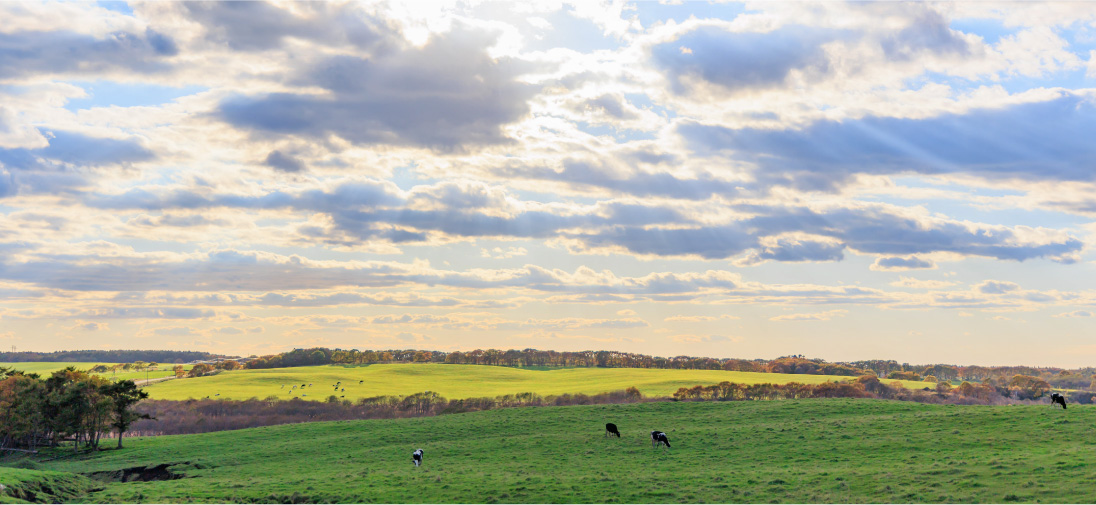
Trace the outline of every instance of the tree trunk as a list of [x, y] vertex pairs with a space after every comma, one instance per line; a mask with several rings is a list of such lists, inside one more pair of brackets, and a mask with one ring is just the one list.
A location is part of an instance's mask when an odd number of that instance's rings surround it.
[[118, 442], [117, 449], [122, 449], [122, 445], [123, 431], [119, 430], [118, 435]]

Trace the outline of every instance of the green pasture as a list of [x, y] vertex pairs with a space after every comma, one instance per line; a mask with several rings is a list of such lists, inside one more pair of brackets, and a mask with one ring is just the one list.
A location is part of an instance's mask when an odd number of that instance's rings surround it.
[[[362, 366], [343, 366], [339, 365], [230, 371], [211, 376], [154, 383], [146, 388], [152, 398], [176, 400], [199, 398], [239, 399], [276, 397], [282, 399], [323, 400], [334, 394], [349, 400], [384, 395], [408, 395], [424, 391], [434, 391], [449, 399], [484, 397], [531, 392], [546, 396], [568, 393], [596, 394], [635, 386], [646, 396], [669, 396], [680, 388], [729, 381], [750, 384], [795, 382], [813, 384], [850, 379], [852, 377], [696, 370], [614, 368], [588, 368], [528, 369], [475, 365], [415, 364], [377, 364]], [[911, 388], [934, 387], [930, 382], [898, 381]], [[342, 382], [339, 393], [332, 387], [338, 380]], [[313, 384], [302, 389], [301, 384]]]
[[[619, 405], [517, 408], [423, 418], [294, 424], [206, 434], [129, 439], [124, 449], [70, 456], [62, 450], [39, 455], [39, 469], [86, 474], [167, 464], [185, 479], [143, 482], [103, 482], [104, 489], [70, 501], [98, 503], [246, 502], [281, 503], [736, 503], [1096, 503], [1096, 406], [1072, 406], [1066, 411], [1045, 406], [942, 406], [868, 399], [811, 399], [761, 402], [659, 402]], [[648, 433], [653, 429], [665, 430], [673, 446], [671, 450], [652, 449]], [[409, 454], [418, 447], [425, 450], [424, 466], [414, 469]], [[603, 437], [604, 422], [617, 423], [623, 438]], [[0, 465], [20, 465], [20, 459], [7, 458]]]
[[77, 474], [62, 472], [16, 468], [0, 467], [0, 482], [5, 488], [0, 494], [0, 504], [7, 503], [60, 503], [67, 500], [74, 500], [93, 490], [101, 489], [104, 485]]
[[96, 365], [103, 364], [109, 366], [114, 363], [84, 362], [0, 362], [0, 367], [12, 368], [18, 370], [28, 373], [37, 373], [44, 376], [71, 366], [79, 370], [88, 370]]

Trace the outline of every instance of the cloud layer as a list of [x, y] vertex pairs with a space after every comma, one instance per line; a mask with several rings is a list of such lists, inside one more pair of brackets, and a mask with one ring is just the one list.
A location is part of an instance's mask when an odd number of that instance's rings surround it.
[[[1096, 9], [1089, 5], [837, 3], [662, 6], [654, 3], [445, 5], [423, 10], [398, 3], [155, 2], [105, 6], [84, 3], [0, 4], [0, 315], [5, 341], [62, 349], [81, 337], [94, 346], [146, 347], [148, 342], [247, 354], [284, 350], [301, 344], [351, 347], [428, 345], [442, 349], [507, 346], [601, 348], [661, 354], [763, 357], [805, 353], [833, 359], [892, 358], [907, 361], [1007, 363], [1035, 359], [1026, 346], [1025, 323], [1041, 324], [1060, 346], [1075, 345], [1096, 296], [1083, 280], [1095, 275], [1091, 247], [1096, 196], [1091, 34], [1096, 28]], [[972, 349], [993, 350], [976, 357], [951, 344], [959, 337]], [[924, 344], [910, 344], [909, 331], [921, 333]]]

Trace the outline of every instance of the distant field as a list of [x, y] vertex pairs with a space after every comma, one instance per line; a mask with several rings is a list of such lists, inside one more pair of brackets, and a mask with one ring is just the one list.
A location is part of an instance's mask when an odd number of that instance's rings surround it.
[[[669, 396], [679, 388], [728, 381], [750, 384], [795, 382], [813, 384], [848, 379], [852, 377], [696, 370], [609, 368], [569, 368], [541, 370], [475, 365], [411, 364], [379, 364], [363, 366], [325, 366], [233, 371], [213, 376], [167, 381], [146, 387], [152, 398], [175, 400], [194, 398], [247, 399], [273, 396], [283, 399], [323, 400], [334, 394], [349, 400], [384, 395], [407, 395], [424, 391], [434, 391], [449, 399], [457, 399], [532, 392], [547, 396], [568, 393], [593, 394], [636, 386], [646, 396]], [[901, 381], [907, 388], [934, 387], [930, 382]], [[335, 392], [332, 385], [341, 380], [344, 391]], [[313, 384], [302, 390], [301, 384]]]
[[72, 366], [80, 370], [87, 370], [97, 365], [102, 364], [109, 366], [114, 363], [86, 362], [0, 362], [0, 367], [5, 367], [12, 368], [29, 373], [38, 373], [44, 375]]
[[[88, 474], [164, 464], [189, 478], [146, 482], [108, 482], [103, 490], [69, 500], [84, 503], [615, 503], [1096, 503], [1096, 440], [1092, 429], [1096, 406], [1079, 406], [1055, 410], [1045, 406], [946, 406], [864, 399], [813, 399], [805, 400], [733, 402], [663, 402], [622, 405], [517, 408], [423, 418], [296, 424], [207, 434], [130, 439], [122, 451], [108, 450], [72, 458], [62, 450], [39, 456], [38, 469]], [[652, 428], [668, 432], [671, 450], [652, 449], [648, 433]], [[604, 422], [616, 422], [624, 436], [620, 439], [603, 437]], [[424, 466], [415, 470], [409, 456], [417, 447], [425, 450]], [[0, 465], [19, 463], [9, 456]]]
[[[115, 363], [83, 362], [20, 362], [12, 363], [0, 362], [0, 367], [9, 367], [29, 373], [37, 373], [44, 376], [71, 366], [81, 370], [86, 371], [97, 365], [111, 366]], [[116, 372], [106, 372], [100, 375], [109, 378], [120, 380], [146, 380], [146, 371], [126, 371], [120, 370]], [[174, 364], [164, 364], [147, 373], [147, 378], [151, 379], [165, 377], [174, 375]], [[192, 365], [184, 365], [184, 369], [189, 370]]]

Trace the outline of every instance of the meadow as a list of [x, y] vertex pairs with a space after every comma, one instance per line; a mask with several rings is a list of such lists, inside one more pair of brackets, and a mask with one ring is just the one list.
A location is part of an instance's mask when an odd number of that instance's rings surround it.
[[[239, 399], [275, 397], [281, 399], [325, 400], [333, 394], [349, 400], [386, 395], [408, 395], [424, 391], [434, 391], [447, 398], [456, 399], [534, 392], [543, 396], [580, 393], [591, 394], [636, 387], [646, 396], [671, 396], [678, 388], [715, 384], [726, 381], [748, 384], [797, 382], [811, 384], [853, 379], [854, 377], [699, 370], [613, 368], [565, 368], [531, 369], [477, 365], [423, 364], [375, 364], [355, 366], [331, 365], [321, 366], [230, 371], [211, 376], [168, 381], [149, 385], [146, 389], [154, 399], [180, 400], [204, 398]], [[934, 387], [932, 383], [913, 381], [898, 381], [911, 388]], [[341, 380], [344, 391], [335, 392], [332, 385]], [[301, 384], [313, 384], [302, 390]]]
[[[86, 372], [97, 365], [105, 365], [109, 367], [116, 363], [86, 362], [0, 362], [0, 367], [10, 368], [28, 373], [37, 373], [44, 377], [56, 371], [62, 370], [70, 366]], [[121, 370], [104, 372], [98, 375], [114, 380], [127, 380], [142, 381], [146, 379], [153, 379], [174, 376], [174, 364], [162, 364], [154, 369], [148, 371], [140, 370]], [[193, 365], [183, 365], [185, 370], [190, 370]]]
[[[517, 408], [423, 418], [308, 423], [204, 434], [127, 439], [125, 449], [71, 456], [64, 451], [42, 456], [36, 463], [9, 457], [0, 464], [85, 474], [167, 464], [185, 479], [142, 482], [100, 481], [101, 490], [61, 501], [124, 503], [159, 502], [546, 503], [696, 503], [729, 502], [764, 503], [981, 503], [1021, 502], [1096, 503], [1096, 431], [1093, 427], [1096, 407], [1074, 406], [1065, 411], [1045, 406], [957, 406], [860, 399], [813, 399], [758, 402], [659, 402], [619, 405]], [[667, 432], [673, 449], [653, 449], [648, 436], [652, 428]], [[624, 435], [620, 439], [603, 437], [604, 422], [616, 422]], [[425, 449], [424, 467], [415, 469], [409, 455], [417, 448]]]

